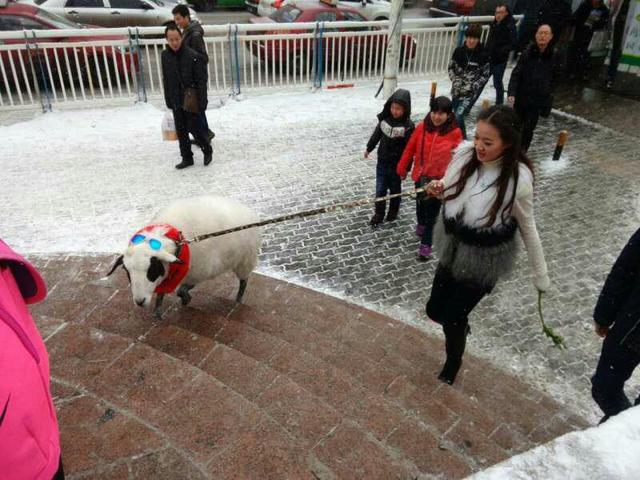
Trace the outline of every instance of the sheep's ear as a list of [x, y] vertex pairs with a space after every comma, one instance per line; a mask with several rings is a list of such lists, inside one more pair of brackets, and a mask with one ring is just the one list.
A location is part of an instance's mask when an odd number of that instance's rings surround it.
[[107, 274], [106, 276], [110, 276], [119, 266], [123, 266], [123, 255], [120, 255], [116, 260], [111, 269]]

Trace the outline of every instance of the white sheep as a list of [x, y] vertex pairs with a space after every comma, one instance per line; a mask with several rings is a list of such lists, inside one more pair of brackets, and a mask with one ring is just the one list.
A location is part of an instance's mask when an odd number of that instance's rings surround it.
[[135, 233], [125, 251], [116, 261], [108, 275], [119, 266], [123, 266], [129, 278], [134, 302], [140, 307], [151, 306], [153, 296], [157, 295], [155, 314], [159, 318], [161, 305], [165, 294], [173, 292], [176, 288], [183, 305], [187, 305], [191, 299], [189, 291], [198, 284], [228, 271], [233, 271], [240, 281], [236, 301], [240, 302], [244, 294], [249, 276], [256, 266], [261, 243], [261, 229], [252, 228], [186, 245], [182, 244], [180, 234], [187, 240], [195, 236], [223, 230], [258, 221], [257, 215], [244, 205], [231, 199], [215, 196], [202, 196], [176, 200], [156, 214], [149, 225]]

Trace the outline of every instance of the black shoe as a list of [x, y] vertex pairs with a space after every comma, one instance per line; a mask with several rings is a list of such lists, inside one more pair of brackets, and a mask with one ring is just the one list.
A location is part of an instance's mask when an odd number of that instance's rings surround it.
[[369, 222], [371, 226], [376, 226], [382, 223], [384, 219], [384, 214], [376, 213], [375, 213], [370, 220], [370, 222]]
[[179, 170], [182, 169], [195, 165], [192, 159], [191, 160], [187, 160], [183, 159], [179, 164], [175, 165], [175, 168]]
[[399, 211], [398, 210], [390, 209], [387, 214], [385, 221], [387, 222], [391, 222], [396, 220], [398, 216]]
[[208, 153], [204, 153], [204, 166], [208, 166], [211, 163], [212, 159], [212, 151], [211, 149]]
[[441, 372], [438, 376], [438, 379], [445, 383], [451, 386], [454, 382], [463, 360], [447, 358]]

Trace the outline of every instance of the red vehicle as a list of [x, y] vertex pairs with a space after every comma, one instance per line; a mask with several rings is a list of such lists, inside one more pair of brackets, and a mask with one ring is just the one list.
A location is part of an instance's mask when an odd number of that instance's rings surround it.
[[[117, 81], [116, 74], [122, 79], [133, 72], [137, 72], [139, 67], [138, 55], [129, 51], [128, 46], [108, 47], [100, 46], [81, 48], [84, 42], [105, 41], [116, 42], [126, 40], [126, 37], [118, 36], [62, 36], [51, 38], [30, 40], [28, 49], [0, 51], [5, 72], [10, 85], [14, 83], [13, 71], [22, 84], [26, 78], [32, 85], [34, 74], [41, 87], [44, 83], [43, 77], [49, 78], [49, 68], [55, 87], [60, 87], [60, 77], [66, 86], [72, 78], [75, 84], [81, 75], [85, 86], [89, 86], [89, 78], [94, 86], [98, 86], [101, 80], [105, 88], [110, 77], [113, 86]], [[0, 31], [5, 31], [42, 30], [97, 28], [92, 26], [79, 25], [44, 10], [34, 5], [10, 2], [4, 7], [0, 7]], [[25, 45], [26, 38], [1, 40], [0, 45]], [[73, 43], [74, 47], [54, 47], [41, 48], [41, 44], [64, 44]], [[0, 86], [5, 87], [2, 75], [0, 75]]]
[[[294, 3], [279, 7], [275, 13], [268, 17], [257, 17], [249, 19], [251, 23], [269, 25], [273, 24], [274, 29], [255, 33], [261, 35], [300, 34], [308, 34], [310, 30], [277, 30], [277, 23], [308, 23], [341, 21], [366, 22], [367, 20], [356, 10], [312, 0], [302, 0]], [[345, 36], [340, 39], [324, 36], [323, 41], [323, 53], [330, 61], [332, 57], [340, 55], [341, 59], [359, 53], [361, 62], [368, 61], [371, 56], [376, 54], [383, 59], [387, 40], [386, 34], [377, 44], [378, 40], [373, 40], [372, 36], [357, 35]], [[287, 57], [292, 60], [309, 57], [313, 55], [314, 42], [306, 39], [274, 39], [247, 43], [247, 47], [254, 56], [267, 63], [284, 61]], [[400, 58], [407, 62], [416, 56], [417, 44], [414, 38], [409, 35], [402, 35], [401, 53]], [[344, 28], [331, 28], [329, 23], [324, 23], [324, 33], [372, 31], [376, 28], [368, 27]]]

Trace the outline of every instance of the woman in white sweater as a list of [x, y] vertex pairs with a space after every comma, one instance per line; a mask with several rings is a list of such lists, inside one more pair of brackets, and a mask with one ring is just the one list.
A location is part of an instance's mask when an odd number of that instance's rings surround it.
[[447, 358], [438, 379], [452, 385], [460, 367], [469, 331], [468, 315], [486, 294], [490, 293], [498, 280], [511, 271], [515, 262], [517, 247], [516, 231], [520, 231], [534, 274], [534, 284], [538, 290], [546, 291], [550, 284], [545, 261], [533, 214], [533, 166], [521, 149], [521, 129], [519, 120], [513, 109], [507, 106], [494, 106], [481, 113], [478, 120], [474, 142], [461, 144], [443, 179], [428, 184], [428, 193], [443, 199], [442, 216], [436, 228], [434, 243], [440, 259], [433, 282], [431, 296], [426, 307], [428, 317], [442, 325], [445, 336]]

